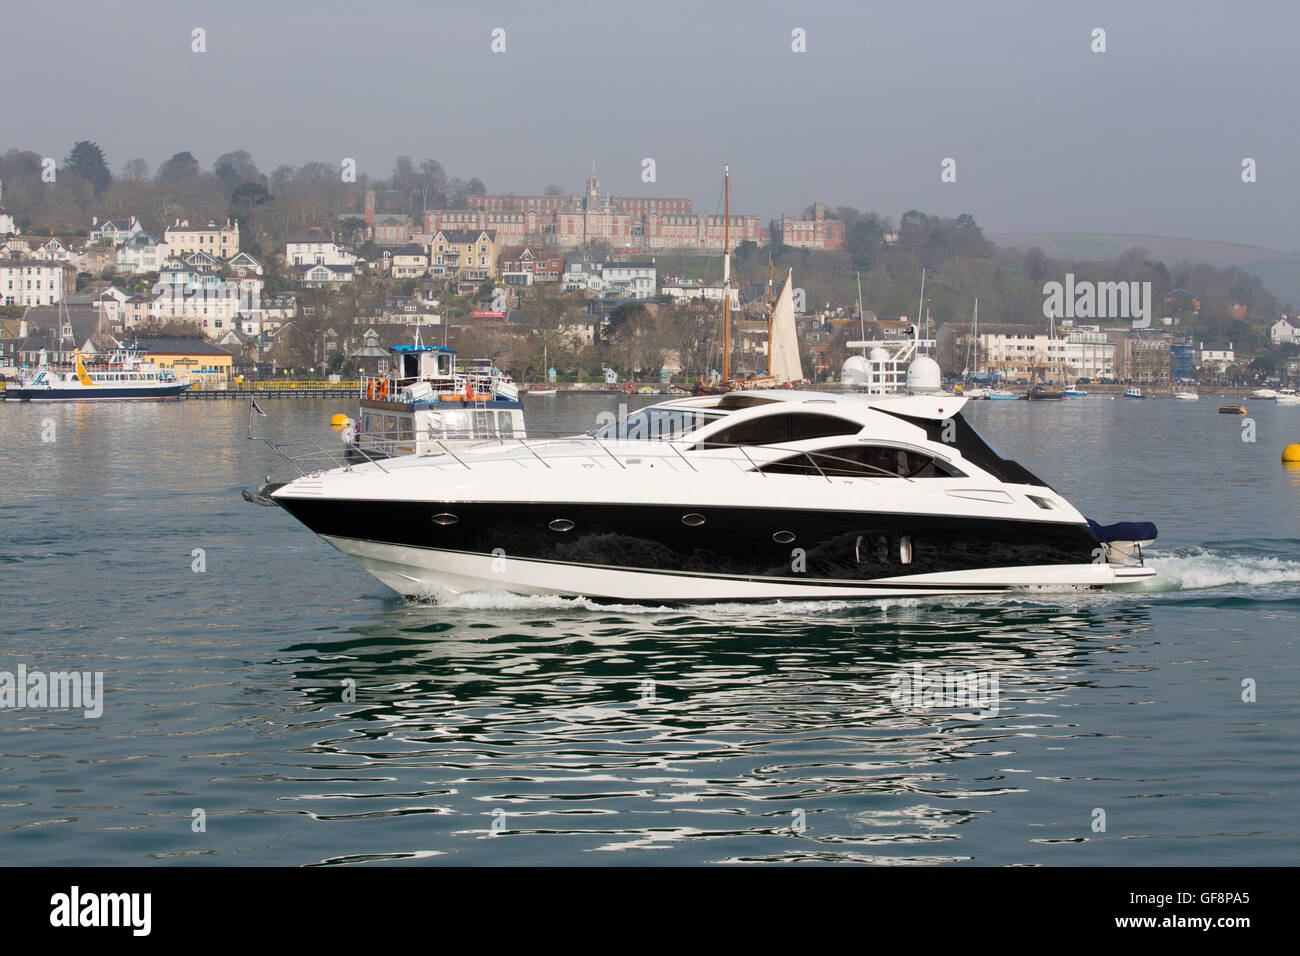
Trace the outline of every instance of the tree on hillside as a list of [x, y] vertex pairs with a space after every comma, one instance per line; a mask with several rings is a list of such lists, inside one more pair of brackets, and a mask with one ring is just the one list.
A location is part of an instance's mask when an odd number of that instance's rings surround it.
[[91, 184], [96, 197], [100, 196], [112, 181], [112, 176], [106, 163], [102, 149], [95, 143], [83, 140], [76, 143], [64, 163], [65, 169], [75, 173]]
[[251, 155], [246, 150], [237, 150], [220, 155], [214, 163], [214, 172], [229, 197], [239, 185], [246, 183], [261, 183], [264, 179]]
[[567, 297], [558, 287], [558, 283], [537, 283], [521, 291], [521, 307], [527, 314], [533, 325], [532, 347], [528, 362], [534, 369], [541, 369], [544, 354], [550, 365], [562, 367], [566, 359], [570, 359], [571, 334], [565, 328], [574, 321], [578, 300]]
[[150, 170], [148, 162], [139, 156], [126, 162], [123, 167], [122, 176], [123, 179], [134, 182], [140, 182], [148, 179]]
[[249, 210], [270, 201], [271, 197], [265, 186], [255, 182], [246, 182], [234, 188], [231, 197], [231, 205], [232, 213], [237, 217], [243, 215]]
[[1025, 253], [1024, 262], [1024, 269], [1027, 280], [1038, 282], [1044, 280], [1050, 272], [1047, 257], [1039, 247], [1034, 246]]
[[669, 328], [643, 306], [638, 305], [628, 310], [625, 317], [614, 329], [611, 336], [611, 343], [618, 363], [625, 371], [642, 373], [647, 376], [657, 376], [662, 368], [672, 341]]
[[436, 159], [427, 158], [420, 165], [420, 173], [417, 179], [417, 188], [420, 199], [420, 211], [428, 209], [431, 203], [438, 209], [445, 203], [448, 181], [446, 174], [442, 166]]
[[879, 219], [874, 214], [867, 216], [857, 216], [846, 225], [844, 248], [849, 254], [855, 270], [865, 271], [869, 270], [882, 245], [885, 230]]
[[701, 375], [709, 371], [717, 354], [720, 354], [721, 318], [709, 305], [697, 300], [688, 304], [679, 304], [660, 312], [669, 347], [676, 351], [679, 363], [685, 376]]
[[396, 157], [391, 179], [392, 189], [395, 194], [401, 198], [401, 211], [410, 213], [412, 200], [417, 186], [417, 176], [415, 164], [410, 156], [403, 155]]
[[163, 183], [176, 183], [197, 176], [201, 169], [198, 161], [188, 150], [173, 155], [160, 166], [158, 172], [158, 180]]

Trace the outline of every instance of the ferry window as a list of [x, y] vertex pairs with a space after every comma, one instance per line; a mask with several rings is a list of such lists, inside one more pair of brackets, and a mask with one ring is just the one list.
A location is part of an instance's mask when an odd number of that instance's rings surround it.
[[470, 421], [467, 412], [447, 413], [446, 420], [447, 438], [454, 439], [471, 438]]
[[405, 418], [399, 418], [399, 436], [401, 440], [408, 441], [413, 440], [413, 423], [411, 419]]
[[841, 435], [853, 435], [858, 433], [863, 426], [859, 423], [834, 416], [804, 412], [795, 412], [784, 414], [768, 415], [724, 429], [709, 438], [706, 447], [714, 447], [720, 445], [761, 445], [782, 444], [794, 441]]
[[513, 420], [509, 411], [502, 410], [497, 412], [498, 424], [498, 430], [502, 438], [513, 438]]
[[475, 410], [474, 415], [475, 420], [474, 425], [476, 437], [485, 438], [495, 437], [494, 420], [494, 416], [491, 410]]
[[442, 436], [442, 415], [439, 413], [431, 413], [427, 416], [426, 423], [426, 437], [430, 440], [439, 440]]

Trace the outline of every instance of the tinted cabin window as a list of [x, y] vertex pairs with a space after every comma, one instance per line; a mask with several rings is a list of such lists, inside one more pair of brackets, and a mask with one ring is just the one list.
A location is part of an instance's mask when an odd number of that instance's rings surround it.
[[946, 426], [944, 421], [914, 417], [891, 412], [887, 413], [924, 429], [929, 440], [954, 445], [964, 458], [1001, 480], [1009, 483], [1035, 485], [1050, 488], [1049, 484], [1036, 476], [1017, 462], [1004, 458], [959, 412], [950, 420], [956, 424], [956, 434], [945, 434]]
[[721, 445], [777, 445], [795, 441], [841, 435], [853, 435], [862, 429], [860, 424], [846, 419], [821, 414], [797, 412], [763, 417], [734, 425], [710, 437], [704, 447], [715, 447]]
[[960, 472], [951, 466], [923, 454], [908, 450], [889, 446], [855, 445], [797, 455], [763, 466], [759, 470], [771, 474], [807, 474], [834, 477], [901, 477], [916, 478], [962, 476]]

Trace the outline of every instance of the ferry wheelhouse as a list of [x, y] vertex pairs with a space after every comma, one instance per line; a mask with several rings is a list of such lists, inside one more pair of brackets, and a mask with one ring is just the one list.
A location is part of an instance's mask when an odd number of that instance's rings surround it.
[[37, 367], [23, 374], [17, 386], [8, 390], [6, 397], [13, 397], [20, 401], [79, 401], [174, 400], [193, 384], [188, 377], [180, 376], [147, 360], [145, 350], [137, 345], [109, 351], [83, 361], [80, 351], [74, 352], [74, 361], [67, 366], [49, 363], [45, 352], [41, 351]]
[[360, 377], [360, 410], [352, 442], [359, 457], [374, 459], [411, 454], [437, 454], [475, 441], [525, 438], [523, 408], [518, 389], [511, 379], [488, 360], [478, 360], [462, 369], [458, 367], [455, 351], [447, 347], [416, 345], [390, 347], [387, 371]]

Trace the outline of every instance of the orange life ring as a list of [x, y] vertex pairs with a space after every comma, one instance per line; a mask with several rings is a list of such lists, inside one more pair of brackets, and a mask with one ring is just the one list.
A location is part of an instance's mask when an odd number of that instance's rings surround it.
[[465, 395], [467, 401], [473, 401], [473, 394], [471, 382], [467, 377], [466, 387], [466, 391]]
[[373, 379], [368, 384], [367, 395], [368, 399], [373, 400], [374, 396], [375, 388]]
[[387, 395], [387, 380], [382, 380], [380, 383], [380, 394], [379, 396], [381, 400], [386, 399]]

